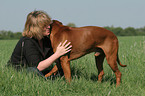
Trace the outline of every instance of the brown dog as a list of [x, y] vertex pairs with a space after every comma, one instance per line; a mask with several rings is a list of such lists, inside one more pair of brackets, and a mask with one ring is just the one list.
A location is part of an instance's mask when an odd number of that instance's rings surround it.
[[68, 82], [72, 81], [71, 80], [70, 59], [71, 60], [73, 60], [85, 55], [91, 52], [95, 52], [95, 56], [96, 64], [98, 71], [98, 80], [101, 81], [104, 74], [103, 67], [103, 63], [105, 56], [108, 63], [112, 69], [116, 76], [116, 85], [119, 85], [120, 83], [121, 77], [121, 73], [118, 68], [117, 63], [118, 62], [120, 66], [124, 67], [127, 65], [122, 65], [119, 60], [118, 53], [118, 40], [116, 36], [110, 31], [100, 27], [92, 26], [82, 27], [78, 28], [74, 28], [66, 26], [64, 26], [61, 22], [54, 20], [51, 26], [51, 32], [50, 37], [52, 45], [54, 52], [55, 52], [57, 47], [60, 42], [65, 42], [63, 41], [68, 40], [70, 43], [71, 41], [72, 48], [71, 52], [66, 55], [62, 56], [60, 59], [61, 67], [59, 64], [52, 69], [49, 73], [44, 76], [47, 77], [58, 71], [58, 68], [62, 67], [64, 74], [65, 77]]

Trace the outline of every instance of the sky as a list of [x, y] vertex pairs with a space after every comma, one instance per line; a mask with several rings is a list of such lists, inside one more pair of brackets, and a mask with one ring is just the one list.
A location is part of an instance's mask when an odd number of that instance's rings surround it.
[[69, 23], [74, 23], [77, 27], [88, 26], [101, 26], [99, 27], [110, 26], [126, 28], [129, 27], [140, 28], [145, 26], [145, 0], [0, 0], [0, 30], [9, 30], [15, 32], [21, 32], [23, 31], [27, 15], [31, 12], [35, 10], [42, 10], [46, 12], [53, 19], [58, 20], [64, 24], [65, 26]]

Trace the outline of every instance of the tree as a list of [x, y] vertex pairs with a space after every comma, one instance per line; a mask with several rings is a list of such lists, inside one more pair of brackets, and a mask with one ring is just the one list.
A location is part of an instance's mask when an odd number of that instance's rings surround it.
[[72, 27], [76, 27], [74, 23], [68, 23], [67, 26]]
[[119, 36], [123, 31], [123, 28], [119, 27], [115, 28], [114, 31], [115, 35]]
[[22, 33], [21, 32], [17, 32], [13, 33], [12, 31], [7, 31], [4, 30], [0, 31], [0, 39], [20, 39], [18, 38], [22, 37]]
[[115, 28], [114, 26], [108, 27], [110, 26], [108, 26], [104, 27], [104, 28], [111, 31], [116, 35], [118, 36], [123, 32], [123, 28], [119, 27]]
[[141, 36], [145, 36], [145, 26], [142, 28], [137, 28], [136, 30], [137, 34]]
[[22, 36], [22, 32], [16, 32], [15, 34], [14, 32], [15, 38], [16, 39], [20, 39]]
[[136, 36], [137, 35], [136, 30], [132, 27], [128, 27], [124, 29], [124, 32], [126, 36]]

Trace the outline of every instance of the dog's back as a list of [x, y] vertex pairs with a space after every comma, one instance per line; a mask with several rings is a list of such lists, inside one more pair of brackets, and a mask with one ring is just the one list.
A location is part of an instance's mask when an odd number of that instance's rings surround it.
[[[69, 60], [76, 59], [86, 54], [91, 52], [95, 52], [97, 48], [102, 48], [103, 42], [104, 44], [105, 39], [109, 39], [107, 41], [109, 40], [109, 41], [116, 37], [111, 31], [105, 29], [105, 28], [93, 26], [77, 27], [75, 28], [62, 25], [63, 24], [57, 21], [53, 21], [54, 26], [55, 25], [54, 29], [52, 29], [52, 34], [51, 33], [50, 38], [51, 36], [53, 33], [53, 31], [55, 31], [55, 33], [56, 31], [55, 36], [52, 37], [56, 39], [54, 39], [50, 41], [54, 41], [56, 42], [52, 42], [53, 46], [57, 45], [60, 41], [64, 41], [66, 40], [70, 41], [72, 46], [72, 50], [69, 55]], [[56, 29], [57, 29], [57, 33], [56, 30]], [[59, 27], [57, 28], [55, 27]]]

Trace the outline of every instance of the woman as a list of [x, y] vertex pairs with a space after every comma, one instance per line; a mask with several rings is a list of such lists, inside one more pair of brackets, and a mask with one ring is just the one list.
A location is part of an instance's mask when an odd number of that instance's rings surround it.
[[53, 55], [53, 51], [52, 49], [50, 40], [48, 36], [50, 35], [50, 28], [51, 20], [50, 18], [45, 12], [41, 11], [34, 11], [30, 13], [29, 13], [26, 21], [24, 30], [22, 34], [23, 36], [18, 42], [13, 52], [10, 60], [9, 61], [9, 65], [11, 65], [18, 69], [23, 68], [21, 67], [26, 67], [29, 69], [37, 70], [40, 74], [44, 76], [45, 75], [45, 71], [44, 70], [48, 68], [51, 64], [61, 56], [65, 54], [70, 51], [72, 46], [71, 47], [70, 43], [71, 42], [67, 43], [67, 39], [63, 44], [61, 43], [59, 44], [55, 53]]

